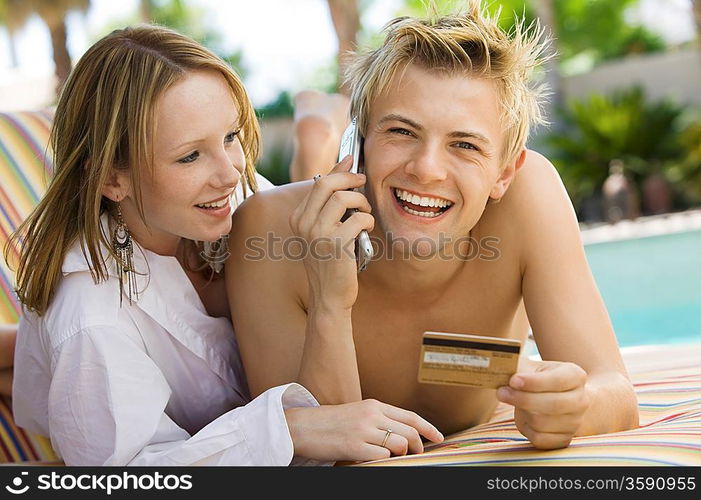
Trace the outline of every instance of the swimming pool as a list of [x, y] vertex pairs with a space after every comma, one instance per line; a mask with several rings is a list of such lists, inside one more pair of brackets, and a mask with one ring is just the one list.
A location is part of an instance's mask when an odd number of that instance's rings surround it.
[[585, 244], [585, 251], [596, 281], [607, 307], [621, 347], [637, 345], [691, 342], [701, 342], [701, 230], [692, 230], [655, 236], [598, 243]]

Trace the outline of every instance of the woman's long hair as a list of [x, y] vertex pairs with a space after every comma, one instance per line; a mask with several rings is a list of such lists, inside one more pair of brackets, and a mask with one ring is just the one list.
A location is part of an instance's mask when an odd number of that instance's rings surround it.
[[152, 143], [156, 103], [165, 91], [192, 70], [215, 70], [225, 76], [239, 112], [241, 129], [240, 139], [246, 160], [243, 184], [256, 191], [254, 166], [260, 150], [260, 132], [254, 109], [238, 76], [225, 62], [192, 39], [164, 27], [144, 25], [114, 31], [93, 45], [82, 57], [71, 74], [60, 96], [50, 136], [55, 170], [47, 191], [36, 208], [11, 237], [5, 249], [6, 260], [11, 248], [19, 250], [16, 292], [24, 307], [41, 315], [46, 312], [61, 277], [61, 268], [68, 249], [79, 241], [96, 283], [106, 280], [109, 274], [100, 247], [112, 249], [101, 228], [100, 216], [115, 204], [102, 196], [102, 190], [113, 168], [128, 168], [139, 213], [144, 218], [139, 179], [144, 173], [143, 166], [153, 168]]

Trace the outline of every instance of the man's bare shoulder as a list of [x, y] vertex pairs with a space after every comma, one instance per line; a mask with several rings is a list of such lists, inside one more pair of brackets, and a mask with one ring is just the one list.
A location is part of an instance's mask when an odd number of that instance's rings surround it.
[[234, 213], [232, 219], [232, 237], [242, 236], [259, 235], [271, 232], [284, 236], [289, 235], [291, 231], [289, 224], [289, 216], [301, 202], [311, 189], [312, 181], [302, 181], [279, 186], [273, 189], [258, 192], [244, 200]]
[[531, 150], [527, 150], [526, 157], [523, 165], [517, 173], [508, 192], [509, 199], [512, 201], [523, 201], [523, 198], [531, 198], [534, 196], [548, 194], [561, 189], [562, 185], [559, 174], [554, 166], [548, 159], [538, 152]]
[[582, 253], [581, 240], [578, 222], [572, 203], [560, 176], [553, 164], [542, 155], [533, 151], [528, 151], [526, 162], [517, 174], [508, 194], [511, 195], [509, 215], [513, 224], [518, 225], [522, 268], [544, 265], [551, 266], [558, 260], [559, 252]]
[[505, 208], [519, 225], [526, 224], [542, 224], [548, 220], [555, 220], [562, 216], [571, 222], [574, 215], [572, 204], [558, 172], [552, 163], [538, 152], [528, 150], [524, 164], [517, 173], [504, 199]]
[[[226, 266], [234, 272], [226, 274], [232, 283], [231, 287], [244, 286], [249, 294], [249, 286], [255, 284], [263, 288], [272, 288], [283, 294], [289, 292], [295, 297], [304, 296], [307, 282], [304, 268], [295, 247], [288, 249], [288, 244], [293, 236], [289, 221], [290, 215], [304, 199], [311, 188], [313, 181], [301, 181], [258, 192], [246, 199], [234, 212], [229, 242], [231, 257]], [[286, 249], [293, 253], [295, 258], [287, 258]]]

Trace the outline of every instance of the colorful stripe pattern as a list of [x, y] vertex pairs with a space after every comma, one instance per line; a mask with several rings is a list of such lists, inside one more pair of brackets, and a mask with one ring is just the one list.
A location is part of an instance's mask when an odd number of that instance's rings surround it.
[[[0, 323], [13, 323], [18, 321], [20, 305], [14, 292], [14, 275], [4, 258], [3, 250], [9, 236], [30, 213], [44, 192], [52, 169], [50, 155], [47, 150], [48, 139], [52, 116], [49, 110], [39, 112], [24, 112], [0, 113]], [[16, 262], [17, 254], [13, 251], [9, 256], [11, 263]]]
[[51, 447], [49, 440], [45, 437], [28, 433], [15, 425], [12, 416], [10, 401], [4, 397], [0, 397], [0, 463], [22, 462], [28, 464], [34, 463], [44, 465], [60, 465], [61, 461]]
[[[43, 194], [52, 171], [52, 166], [47, 146], [53, 112], [48, 111], [0, 113], [0, 323], [16, 323], [19, 317], [20, 305], [14, 292], [14, 275], [4, 258], [4, 248], [9, 236], [31, 212]], [[49, 440], [45, 437], [31, 434], [16, 426], [12, 417], [11, 400], [0, 397], [0, 463], [22, 462], [28, 464], [34, 463], [46, 465], [60, 464], [60, 460], [52, 449]], [[10, 262], [15, 263], [18, 255], [14, 252], [9, 254]]]
[[575, 437], [568, 448], [549, 451], [537, 450], [517, 431], [513, 418], [513, 407], [501, 403], [490, 422], [447, 437], [442, 444], [427, 447], [424, 454], [392, 458], [361, 464], [377, 466], [610, 466], [650, 466], [701, 465], [701, 355], [701, 349], [696, 348], [697, 357], [690, 366], [679, 367], [678, 357], [669, 357], [667, 364], [676, 368], [664, 368], [631, 374], [638, 398], [640, 414], [640, 428], [601, 435]]

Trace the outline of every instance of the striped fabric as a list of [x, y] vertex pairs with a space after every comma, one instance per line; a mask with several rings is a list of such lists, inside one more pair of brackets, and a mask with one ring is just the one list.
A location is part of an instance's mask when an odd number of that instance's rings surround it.
[[[44, 193], [51, 170], [50, 156], [46, 151], [53, 112], [48, 111], [0, 113], [0, 250], [4, 250], [8, 237], [30, 213]], [[51, 465], [60, 463], [47, 438], [31, 434], [16, 426], [13, 420], [10, 400], [3, 397], [0, 401], [0, 463], [21, 462], [27, 464]], [[16, 323], [19, 318], [20, 306], [14, 291], [14, 275], [4, 259], [4, 252], [0, 252], [0, 323]], [[12, 252], [9, 256], [11, 262], [16, 262], [17, 254]]]
[[701, 344], [676, 347], [662, 347], [625, 352], [624, 356], [638, 397], [640, 413], [640, 428], [602, 435], [576, 437], [566, 449], [545, 451], [536, 449], [517, 431], [513, 418], [513, 407], [501, 403], [490, 422], [447, 437], [443, 443], [427, 447], [424, 454], [386, 459], [362, 464], [377, 466], [650, 466], [701, 465]]
[[42, 436], [31, 434], [16, 426], [13, 419], [9, 400], [4, 397], [0, 397], [0, 463], [22, 462], [29, 466], [33, 463], [40, 465], [58, 465], [62, 463], [53, 450], [48, 439]]
[[[0, 113], [0, 249], [4, 249], [8, 237], [29, 214], [44, 192], [51, 169], [50, 157], [46, 151], [52, 114], [49, 110], [40, 112], [24, 112]], [[14, 276], [4, 259], [4, 254], [0, 251], [0, 292], [0, 323], [14, 323], [18, 321], [20, 307], [14, 291]], [[11, 262], [18, 257], [15, 252], [9, 256]]]

